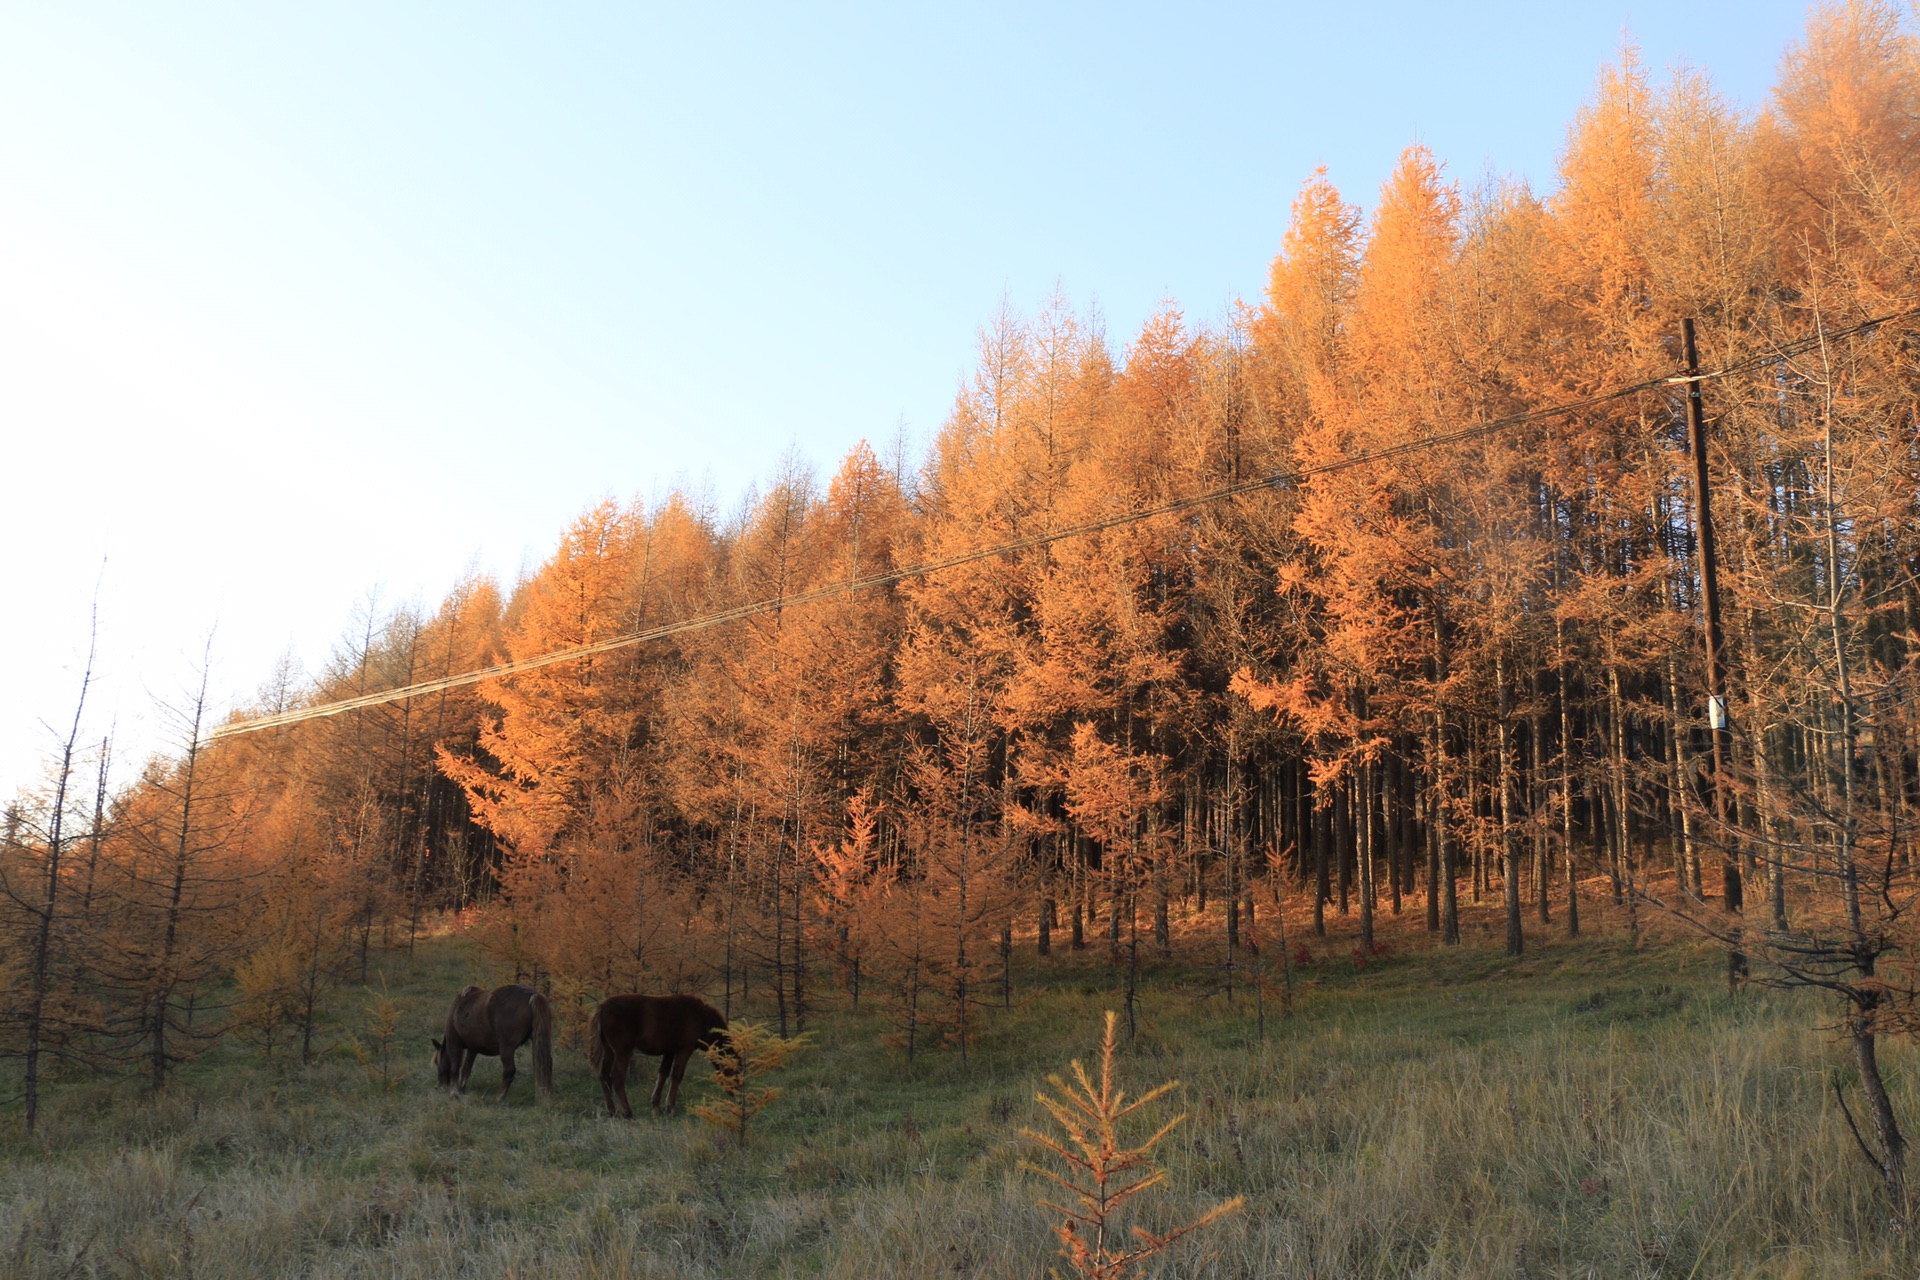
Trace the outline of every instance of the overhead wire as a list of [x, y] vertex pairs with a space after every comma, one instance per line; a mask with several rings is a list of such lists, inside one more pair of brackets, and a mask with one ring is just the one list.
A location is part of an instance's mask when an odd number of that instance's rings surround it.
[[[803, 592], [756, 601], [579, 646], [329, 702], [230, 721], [213, 729], [210, 740], [266, 731], [538, 670], [791, 608], [797, 608], [1096, 533], [1266, 491], [1291, 487], [1315, 478], [1491, 436], [1529, 423], [1566, 416], [1676, 383], [1723, 378], [1817, 348], [1822, 340], [1817, 336], [1761, 351], [1706, 374], [1659, 376], [1575, 400], [1515, 414], [1290, 471], [1265, 476], [930, 561], [851, 578]], [[1919, 314], [1918, 306], [1825, 334], [1829, 343]]]

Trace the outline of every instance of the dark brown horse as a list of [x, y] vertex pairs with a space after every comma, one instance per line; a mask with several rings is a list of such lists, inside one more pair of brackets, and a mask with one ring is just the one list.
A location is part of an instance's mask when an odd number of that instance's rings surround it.
[[602, 1001], [592, 1016], [588, 1036], [589, 1064], [602, 1083], [609, 1115], [634, 1116], [626, 1092], [626, 1081], [634, 1053], [661, 1056], [658, 1078], [651, 1099], [655, 1112], [663, 1110], [662, 1094], [666, 1094], [664, 1111], [676, 1110], [680, 1083], [693, 1052], [726, 1042], [727, 1018], [707, 1003], [691, 995], [617, 995]]
[[478, 986], [469, 986], [455, 998], [447, 1018], [443, 1040], [433, 1039], [433, 1060], [440, 1086], [463, 1092], [478, 1055], [498, 1056], [502, 1063], [502, 1084], [499, 1097], [504, 1099], [516, 1075], [515, 1055], [520, 1046], [532, 1040], [535, 1086], [540, 1095], [551, 1096], [553, 1089], [551, 1010], [546, 997], [528, 987], [508, 984], [490, 992]]

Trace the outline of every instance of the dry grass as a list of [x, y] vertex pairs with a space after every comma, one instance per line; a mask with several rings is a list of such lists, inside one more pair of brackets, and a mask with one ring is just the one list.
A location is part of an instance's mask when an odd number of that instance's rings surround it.
[[[263, 1066], [236, 1045], [197, 1065], [163, 1098], [80, 1080], [56, 1088], [32, 1146], [11, 1117], [0, 1131], [0, 1274], [8, 1276], [552, 1276], [1045, 1276], [1056, 1246], [1017, 1131], [1043, 1121], [1032, 1099], [1047, 1074], [1091, 1050], [1121, 977], [1092, 955], [1062, 956], [1019, 976], [1023, 1003], [993, 1017], [970, 1067], [936, 1056], [908, 1071], [879, 1045], [877, 1020], [829, 1009], [816, 1019], [817, 1046], [782, 1074], [783, 1095], [745, 1153], [688, 1119], [609, 1122], [579, 1057], [561, 1058], [556, 1102], [491, 1102], [492, 1064], [477, 1069], [474, 1096], [451, 1100], [428, 1088], [426, 1036], [453, 991], [477, 973], [457, 939], [436, 939], [412, 962], [387, 956], [383, 977], [409, 1028], [400, 1090], [384, 1094], [344, 1049], [309, 1068]], [[1882, 1233], [1875, 1184], [1837, 1116], [1829, 1080], [1841, 1063], [1810, 998], [1722, 993], [1716, 959], [1671, 941], [1631, 954], [1620, 938], [1547, 945], [1516, 965], [1470, 935], [1470, 949], [1391, 958], [1357, 973], [1345, 958], [1307, 969], [1299, 1013], [1255, 1041], [1250, 1005], [1203, 997], [1199, 971], [1165, 965], [1148, 987], [1134, 1064], [1141, 1079], [1182, 1078], [1189, 1119], [1159, 1150], [1170, 1177], [1149, 1228], [1187, 1220], [1228, 1196], [1245, 1195], [1245, 1211], [1197, 1236], [1164, 1274], [1187, 1276], [1892, 1276], [1912, 1273]], [[1905, 1050], [1894, 1053], [1895, 1085], [1908, 1115], [1920, 1115]], [[337, 1001], [343, 1018], [358, 1020], [365, 997], [355, 990]]]

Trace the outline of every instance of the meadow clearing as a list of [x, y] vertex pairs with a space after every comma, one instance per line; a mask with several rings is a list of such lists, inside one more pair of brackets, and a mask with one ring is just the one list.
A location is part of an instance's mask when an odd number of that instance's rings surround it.
[[[346, 987], [331, 1002], [318, 1061], [306, 1067], [226, 1039], [155, 1099], [138, 1084], [71, 1079], [51, 1090], [35, 1137], [10, 1122], [0, 1140], [0, 1274], [23, 1277], [455, 1276], [1044, 1276], [1058, 1261], [1039, 1179], [1021, 1165], [1043, 1155], [1019, 1130], [1046, 1122], [1033, 1095], [1073, 1057], [1092, 1058], [1103, 1009], [1117, 1007], [1123, 974], [1099, 950], [1016, 959], [1012, 1008], [988, 1008], [966, 1065], [951, 1053], [920, 1054], [909, 1069], [871, 1010], [823, 1005], [746, 1148], [691, 1116], [609, 1121], [577, 1044], [562, 1036], [553, 1100], [536, 1099], [527, 1067], [505, 1104], [494, 1100], [499, 1068], [483, 1058], [464, 1098], [433, 1090], [427, 1041], [459, 986], [489, 976], [462, 937], [444, 934], [374, 956], [367, 988]], [[1578, 942], [1542, 935], [1518, 962], [1499, 955], [1491, 912], [1460, 948], [1427, 950], [1424, 934], [1390, 931], [1389, 953], [1357, 969], [1347, 941], [1310, 939], [1290, 1015], [1268, 997], [1264, 1036], [1244, 986], [1230, 1002], [1203, 968], [1168, 962], [1152, 969], [1120, 1070], [1135, 1091], [1175, 1077], [1184, 1083], [1160, 1116], [1189, 1115], [1161, 1147], [1169, 1185], [1141, 1200], [1143, 1223], [1164, 1225], [1241, 1194], [1245, 1211], [1181, 1242], [1153, 1274], [1189, 1276], [1865, 1276], [1909, 1274], [1884, 1230], [1876, 1179], [1852, 1145], [1831, 1084], [1848, 1077], [1816, 996], [1749, 989], [1729, 998], [1718, 954], [1680, 939], [1648, 939], [1637, 952], [1606, 921]], [[373, 1007], [383, 993], [399, 1011], [384, 1083]], [[1908, 1115], [1916, 1101], [1908, 1051], [1889, 1045], [1893, 1084]], [[708, 1067], [695, 1062], [687, 1098], [709, 1096]]]

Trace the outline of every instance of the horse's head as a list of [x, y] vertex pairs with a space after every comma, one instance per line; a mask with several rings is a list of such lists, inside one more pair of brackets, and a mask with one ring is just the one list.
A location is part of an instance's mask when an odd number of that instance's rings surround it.
[[453, 1078], [452, 1055], [447, 1052], [443, 1042], [437, 1038], [431, 1040], [432, 1048], [432, 1064], [436, 1072], [439, 1085], [443, 1087], [451, 1085]]
[[709, 1051], [720, 1049], [731, 1055], [736, 1053], [724, 1018], [716, 1014], [716, 1021], [712, 1022], [700, 1033], [697, 1043], [702, 1050]]

